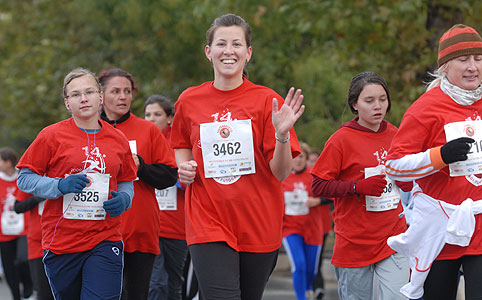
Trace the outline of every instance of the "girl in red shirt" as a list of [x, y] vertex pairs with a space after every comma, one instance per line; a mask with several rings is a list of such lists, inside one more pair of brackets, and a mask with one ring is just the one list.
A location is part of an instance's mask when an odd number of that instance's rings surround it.
[[283, 206], [280, 182], [288, 176], [291, 170], [292, 158], [299, 153], [298, 143], [292, 127], [303, 111], [301, 90], [290, 89], [284, 104], [281, 97], [271, 89], [254, 84], [247, 80], [244, 67], [251, 57], [250, 27], [240, 16], [229, 14], [217, 18], [207, 32], [206, 56], [213, 66], [215, 80], [183, 91], [176, 104], [171, 139], [179, 169], [179, 181], [189, 186], [186, 191], [186, 236], [202, 295], [208, 299], [261, 299], [265, 285], [275, 264], [278, 250], [281, 244], [281, 235]]
[[285, 212], [283, 220], [283, 245], [290, 259], [294, 288], [298, 300], [306, 300], [306, 294], [311, 295], [313, 288], [312, 283], [315, 277], [323, 243], [323, 208], [320, 204], [320, 198], [313, 197], [311, 190], [311, 168], [307, 166], [307, 159], [310, 152], [309, 146], [305, 143], [300, 143], [301, 152], [293, 161], [293, 170], [286, 180], [283, 181], [282, 186], [284, 194], [285, 206]]
[[123, 134], [97, 118], [103, 95], [102, 89], [94, 74], [88, 70], [79, 68], [72, 71], [65, 77], [63, 92], [65, 106], [72, 112], [72, 117], [44, 128], [23, 155], [17, 166], [21, 169], [17, 182], [18, 187], [25, 192], [47, 198], [41, 220], [42, 234], [43, 262], [55, 299], [119, 299], [121, 292], [123, 257], [123, 245], [120, 230], [120, 215], [130, 207], [134, 192], [132, 182], [136, 178], [135, 167], [127, 140]]
[[338, 278], [338, 289], [341, 299], [371, 299], [374, 277], [379, 280], [382, 299], [406, 299], [399, 291], [402, 286], [408, 282], [409, 274], [408, 262], [405, 258], [388, 247], [386, 238], [404, 231], [406, 227], [405, 219], [398, 216], [402, 211], [399, 192], [393, 181], [387, 182], [384, 166], [391, 140], [397, 131], [396, 127], [384, 120], [385, 114], [390, 110], [390, 97], [388, 87], [384, 79], [374, 72], [362, 72], [352, 79], [348, 95], [348, 104], [353, 113], [359, 115], [352, 120], [342, 125], [328, 140], [312, 171], [313, 177], [312, 190], [314, 196], [334, 198], [334, 210], [333, 214], [335, 239], [332, 261]]

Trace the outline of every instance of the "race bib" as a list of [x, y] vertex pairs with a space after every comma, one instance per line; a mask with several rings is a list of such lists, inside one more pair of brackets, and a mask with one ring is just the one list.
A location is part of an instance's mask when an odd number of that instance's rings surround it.
[[177, 209], [177, 186], [175, 185], [161, 190], [155, 189], [156, 198], [159, 206], [160, 211], [176, 211]]
[[[385, 177], [387, 184], [381, 196], [380, 197], [372, 196], [365, 196], [366, 200], [366, 211], [373, 211], [377, 212], [391, 210], [397, 208], [400, 202], [401, 198], [400, 190], [393, 180], [387, 177]], [[383, 165], [378, 165], [377, 167], [365, 168], [365, 178], [366, 178], [378, 175], [386, 175], [385, 166]]]
[[253, 140], [251, 120], [238, 120], [234, 121], [206, 123], [200, 125], [200, 136], [203, 160], [204, 164], [204, 173], [206, 178], [224, 177], [251, 174], [255, 172], [255, 166]]
[[13, 191], [12, 193], [7, 192], [7, 196], [3, 203], [3, 211], [1, 217], [1, 227], [3, 235], [18, 235], [22, 233], [25, 229], [24, 218], [24, 213], [17, 214], [13, 209], [16, 199], [13, 195]]
[[103, 203], [108, 200], [109, 182], [110, 177], [108, 174], [92, 173], [86, 173], [87, 177], [90, 181], [81, 193], [76, 194], [72, 193], [64, 195], [63, 200], [63, 204], [64, 218], [68, 219], [91, 220], [105, 220], [106, 213], [103, 207]]
[[294, 216], [301, 215], [305, 215], [309, 214], [309, 207], [305, 206], [308, 199], [308, 192], [304, 190], [296, 189], [293, 191], [284, 191], [285, 209], [285, 214]]
[[2, 234], [7, 235], [20, 235], [24, 230], [24, 213], [18, 214], [14, 211], [10, 210], [3, 210], [1, 218]]
[[444, 129], [447, 142], [462, 137], [470, 137], [476, 141], [472, 145], [472, 147], [467, 156], [469, 158], [465, 161], [460, 161], [449, 164], [450, 176], [454, 177], [457, 176], [473, 175], [482, 173], [482, 121], [464, 121], [460, 122], [455, 122], [444, 125]]

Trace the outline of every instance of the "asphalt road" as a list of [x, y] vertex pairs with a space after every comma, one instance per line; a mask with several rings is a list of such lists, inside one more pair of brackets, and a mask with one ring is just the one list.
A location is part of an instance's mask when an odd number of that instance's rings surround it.
[[[293, 290], [289, 264], [287, 257], [280, 253], [277, 266], [269, 281], [262, 300], [297, 300]], [[325, 279], [326, 294], [325, 295], [324, 300], [337, 300], [339, 299], [337, 294], [335, 277], [333, 269], [328, 259], [325, 258], [323, 266], [323, 272]], [[0, 281], [0, 300], [9, 300], [13, 299], [9, 290], [5, 279]]]

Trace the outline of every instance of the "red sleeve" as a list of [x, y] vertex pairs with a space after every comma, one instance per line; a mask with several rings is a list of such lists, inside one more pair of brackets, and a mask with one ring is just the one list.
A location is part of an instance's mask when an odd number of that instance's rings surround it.
[[183, 95], [182, 93], [178, 100], [175, 104], [175, 114], [173, 119], [171, 131], [170, 144], [173, 149], [181, 149], [183, 148], [192, 149], [190, 138], [190, 130], [192, 129], [190, 125], [186, 124], [186, 119], [185, 121], [182, 105], [182, 101]]
[[312, 192], [315, 197], [325, 197], [329, 198], [334, 197], [343, 197], [352, 195], [356, 195], [353, 191], [354, 181], [341, 181], [332, 179], [328, 180], [322, 179], [313, 174], [313, 178], [312, 182], [311, 187]]
[[48, 147], [49, 142], [47, 136], [44, 131], [41, 131], [36, 138], [28, 148], [23, 155], [17, 164], [17, 168], [21, 169], [25, 167], [40, 175], [44, 175], [47, 169], [50, 159], [52, 155], [51, 151], [51, 147]]

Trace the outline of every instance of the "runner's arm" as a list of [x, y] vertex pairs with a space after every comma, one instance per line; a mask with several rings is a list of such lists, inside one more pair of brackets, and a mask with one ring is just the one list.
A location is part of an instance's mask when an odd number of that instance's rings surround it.
[[138, 170], [137, 175], [140, 179], [153, 187], [157, 189], [163, 189], [175, 185], [177, 180], [177, 169], [161, 163], [150, 164], [146, 164], [144, 160], [141, 156], [137, 155], [140, 164]]
[[28, 193], [45, 198], [50, 199], [55, 199], [61, 196], [62, 194], [58, 188], [58, 184], [61, 178], [51, 178], [46, 176], [42, 176], [34, 172], [28, 168], [21, 168], [17, 180], [17, 187], [24, 192]]
[[388, 177], [396, 181], [411, 181], [428, 176], [437, 172], [446, 165], [441, 158], [440, 147], [435, 147], [419, 153], [406, 155], [397, 159], [390, 159], [386, 161], [386, 172]]

